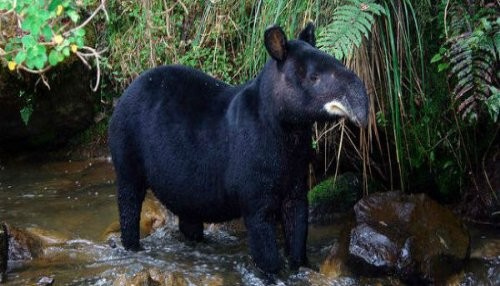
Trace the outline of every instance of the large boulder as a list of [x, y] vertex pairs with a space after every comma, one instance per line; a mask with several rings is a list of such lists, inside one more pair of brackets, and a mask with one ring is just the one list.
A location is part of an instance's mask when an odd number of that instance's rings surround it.
[[[169, 216], [167, 209], [165, 208], [151, 192], [148, 192], [143, 203], [141, 211], [140, 224], [140, 234], [141, 238], [148, 236], [161, 227], [162, 227], [168, 222]], [[116, 221], [109, 225], [104, 232], [103, 237], [106, 241], [113, 242], [115, 238], [119, 235], [120, 231], [120, 225], [118, 221]]]
[[[0, 137], [0, 154], [20, 150], [27, 148], [54, 147], [66, 143], [70, 137], [90, 126], [94, 121], [94, 110], [97, 98], [90, 86], [95, 74], [78, 61], [72, 61], [58, 66], [46, 74], [50, 84], [50, 90], [40, 81], [38, 76], [25, 74], [21, 75], [8, 71], [4, 68], [0, 68], [0, 129], [3, 133]], [[25, 125], [20, 116], [20, 111], [26, 104], [26, 98], [31, 98], [31, 103], [33, 110], [29, 123]]]
[[5, 236], [7, 239], [6, 243], [7, 247], [7, 256], [4, 258], [4, 252], [0, 250], [0, 258], [9, 260], [10, 261], [22, 261], [31, 260], [43, 256], [45, 249], [49, 246], [63, 244], [69, 239], [62, 234], [38, 228], [30, 228], [26, 229], [17, 227], [4, 223], [0, 227], [3, 226], [5, 232], [3, 236], [0, 232], [0, 243], [3, 249], [6, 246], [2, 242]]
[[333, 248], [332, 252], [322, 267], [322, 272], [333, 277], [347, 271], [357, 275], [367, 276], [394, 275], [411, 284], [442, 283], [452, 274], [458, 272], [464, 265], [470, 254], [470, 237], [468, 231], [460, 220], [449, 210], [443, 207], [423, 194], [415, 195], [405, 195], [398, 192], [376, 193], [361, 199], [354, 207], [354, 217], [342, 233], [337, 247]]
[[7, 231], [9, 238], [9, 248], [8, 259], [12, 261], [19, 261], [30, 260], [42, 256], [43, 254], [44, 243], [42, 239], [26, 230], [9, 225], [7, 225]]

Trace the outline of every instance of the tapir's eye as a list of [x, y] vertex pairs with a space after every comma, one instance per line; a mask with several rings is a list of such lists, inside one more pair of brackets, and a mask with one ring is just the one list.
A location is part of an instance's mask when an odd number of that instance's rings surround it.
[[312, 73], [309, 77], [310, 81], [315, 83], [316, 82], [320, 81], [319, 80], [319, 75], [316, 73]]

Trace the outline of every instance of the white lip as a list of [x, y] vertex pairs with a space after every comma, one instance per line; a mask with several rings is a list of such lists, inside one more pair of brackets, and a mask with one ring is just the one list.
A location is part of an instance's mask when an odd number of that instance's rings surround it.
[[347, 110], [340, 102], [333, 100], [335, 101], [331, 101], [325, 104], [323, 107], [329, 114], [334, 115], [343, 116], [347, 116]]

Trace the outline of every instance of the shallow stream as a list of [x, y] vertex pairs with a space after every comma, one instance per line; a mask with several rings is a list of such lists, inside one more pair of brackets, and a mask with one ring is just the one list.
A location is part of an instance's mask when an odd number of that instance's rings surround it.
[[[105, 234], [109, 226], [117, 222], [118, 216], [114, 183], [114, 172], [108, 158], [83, 161], [71, 161], [29, 164], [24, 162], [0, 166], [0, 220], [18, 228], [27, 229], [52, 241], [48, 246], [44, 247], [42, 255], [29, 261], [9, 261], [6, 285], [33, 285], [43, 277], [53, 277], [56, 285], [111, 285], [120, 276], [132, 275], [146, 269], [158, 269], [169, 273], [192, 285], [264, 285], [266, 281], [253, 266], [248, 254], [244, 229], [209, 225], [205, 228], [206, 242], [195, 244], [186, 242], [178, 232], [175, 219], [169, 219], [167, 224], [142, 241], [146, 250], [138, 253], [125, 252], [121, 247], [112, 247]], [[500, 285], [500, 233], [497, 229], [472, 227], [473, 246], [472, 253], [474, 258], [454, 285]], [[302, 268], [298, 273], [285, 273], [278, 278], [277, 284], [282, 285], [383, 285], [396, 284], [389, 277], [377, 280], [364, 280], [358, 277], [328, 278], [311, 269]], [[308, 253], [312, 268], [317, 270], [339, 235], [339, 226], [309, 226]]]

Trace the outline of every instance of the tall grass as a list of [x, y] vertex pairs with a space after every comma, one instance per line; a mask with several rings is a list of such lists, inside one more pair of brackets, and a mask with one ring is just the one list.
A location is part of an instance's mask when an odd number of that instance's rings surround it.
[[[142, 0], [135, 4], [131, 1], [115, 0], [110, 3], [114, 11], [118, 11], [113, 19], [110, 40], [112, 47], [110, 62], [113, 66], [117, 81], [122, 89], [143, 70], [160, 64], [181, 63], [199, 68], [221, 79], [237, 84], [252, 78], [260, 71], [267, 57], [262, 42], [264, 30], [270, 25], [276, 23], [284, 27], [289, 38], [294, 38], [309, 20], [317, 24], [320, 35], [329, 23], [336, 8], [345, 1], [304, 0], [292, 1], [256, 1], [238, 0], [216, 1], [180, 1]], [[404, 188], [404, 181], [407, 175], [407, 161], [408, 151], [404, 125], [407, 103], [413, 101], [403, 97], [423, 93], [414, 87], [421, 87], [422, 65], [420, 38], [414, 11], [410, 1], [385, 1], [386, 16], [379, 18], [373, 27], [370, 39], [365, 39], [362, 46], [345, 59], [346, 64], [355, 70], [364, 80], [371, 95], [372, 107], [370, 115], [371, 123], [368, 132], [355, 135], [350, 131], [342, 142], [352, 142], [354, 152], [350, 156], [355, 160], [363, 160], [361, 167], [367, 178], [371, 173], [374, 166], [378, 175], [389, 178], [389, 185]], [[342, 144], [337, 144], [344, 135], [328, 126], [316, 129], [317, 150], [325, 156], [323, 172], [329, 173], [338, 166]], [[371, 160], [372, 142], [385, 157], [382, 163]], [[380, 125], [385, 131], [381, 135], [376, 120], [377, 116], [392, 124]], [[413, 60], [415, 45], [419, 51]], [[395, 183], [393, 178], [398, 178], [399, 183]], [[342, 130], [348, 130], [341, 123]], [[394, 155], [396, 164], [392, 165]]]
[[221, 79], [234, 83], [240, 83], [252, 78], [260, 71], [267, 57], [263, 45], [263, 34], [267, 26], [275, 23], [282, 24], [290, 38], [294, 38], [309, 20], [315, 21], [329, 14], [324, 12], [333, 10], [325, 8], [327, 1], [310, 1], [306, 0], [292, 1], [279, 0], [275, 1], [222, 0], [218, 1], [201, 1], [189, 0], [177, 1], [155, 0], [142, 0], [137, 2], [122, 0], [112, 0], [110, 4], [114, 13], [111, 22], [111, 32], [109, 36], [112, 49], [109, 60], [121, 88], [125, 87], [139, 73], [148, 68], [162, 64], [181, 63], [199, 68]]
[[[463, 148], [463, 145], [474, 146], [474, 137], [464, 130], [451, 105], [446, 81], [438, 78], [434, 66], [428, 65], [433, 54], [426, 49], [437, 46], [427, 38], [433, 32], [436, 20], [432, 16], [436, 5], [430, 1], [388, 0], [316, 0], [276, 1], [220, 0], [201, 1], [195, 0], [141, 0], [137, 2], [129, 0], [109, 0], [111, 21], [108, 37], [111, 51], [108, 59], [113, 86], [119, 94], [133, 78], [146, 69], [162, 64], [180, 63], [198, 68], [232, 84], [238, 84], [253, 78], [261, 69], [267, 57], [263, 44], [263, 33], [269, 25], [276, 23], [283, 27], [289, 38], [294, 38], [307, 22], [315, 21], [320, 38], [317, 43], [326, 43], [335, 31], [334, 12], [343, 5], [353, 5], [361, 11], [370, 11], [365, 5], [379, 4], [375, 10], [384, 12], [363, 17], [364, 24], [369, 23], [369, 30], [360, 43], [360, 35], [346, 35], [345, 39], [362, 44], [358, 47], [353, 47], [342, 60], [364, 80], [371, 100], [370, 121], [368, 130], [349, 129], [349, 125], [344, 123], [316, 127], [313, 140], [317, 153], [323, 156], [319, 177], [337, 172], [346, 161], [362, 163], [352, 165], [365, 175], [365, 189], [368, 189], [368, 178], [373, 177], [383, 181], [389, 189], [415, 189], [419, 177], [435, 176], [442, 190], [462, 187], [465, 172], [471, 169], [474, 148]], [[365, 29], [359, 25], [352, 33], [365, 33]], [[357, 21], [356, 17], [347, 20]]]

